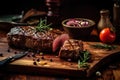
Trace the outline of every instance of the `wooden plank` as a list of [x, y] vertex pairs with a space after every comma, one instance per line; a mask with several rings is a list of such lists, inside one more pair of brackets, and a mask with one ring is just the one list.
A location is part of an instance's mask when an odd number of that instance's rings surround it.
[[[28, 55], [20, 59], [10, 63], [10, 64], [4, 67], [4, 69], [7, 69], [9, 71], [14, 71], [26, 73], [36, 73], [54, 75], [72, 76], [77, 77], [86, 77], [86, 76], [88, 77], [95, 73], [95, 72], [103, 66], [110, 62], [113, 57], [115, 58], [119, 56], [120, 56], [120, 47], [119, 45], [115, 45], [118, 47], [115, 49], [110, 51], [101, 49], [97, 49], [90, 47], [90, 45], [95, 44], [101, 43], [99, 42], [84, 42], [84, 49], [85, 49], [89, 50], [92, 55], [92, 60], [93, 61], [89, 62], [90, 67], [88, 69], [84, 68], [80, 68], [79, 70], [77, 62], [70, 62], [62, 60], [57, 56], [56, 55], [51, 53], [47, 54], [44, 55], [44, 59], [42, 59], [43, 55], [41, 55], [37, 54], [35, 57], [31, 56], [33, 53], [34, 52], [29, 52], [29, 57]], [[10, 48], [10, 52], [8, 52], [9, 45], [8, 47], [7, 41], [4, 37], [3, 39], [0, 39], [0, 52], [3, 53], [3, 57], [0, 57], [0, 61], [1, 60], [11, 55], [14, 55], [16, 51], [18, 54], [20, 51], [21, 50], [17, 50]], [[40, 58], [40, 62], [36, 63], [38, 64], [36, 65], [33, 64], [34, 60], [38, 60], [36, 59]], [[52, 62], [51, 60], [52, 58]]]

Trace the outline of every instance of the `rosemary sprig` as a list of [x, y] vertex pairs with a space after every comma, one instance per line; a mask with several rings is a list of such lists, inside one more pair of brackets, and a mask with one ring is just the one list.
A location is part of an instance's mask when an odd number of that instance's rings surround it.
[[112, 50], [116, 48], [116, 46], [114, 45], [102, 44], [93, 44], [95, 45], [90, 45], [95, 48], [102, 49]]
[[86, 50], [84, 52], [83, 50], [80, 54], [82, 55], [80, 55], [80, 59], [78, 61], [78, 68], [84, 68], [82, 67], [86, 68], [84, 67], [88, 68], [89, 67], [88, 62], [88, 61], [90, 58], [90, 52]]
[[51, 24], [47, 24], [47, 19], [42, 20], [41, 18], [40, 21], [38, 25], [36, 27], [36, 31], [39, 32], [44, 32], [50, 29], [52, 28], [50, 28]]

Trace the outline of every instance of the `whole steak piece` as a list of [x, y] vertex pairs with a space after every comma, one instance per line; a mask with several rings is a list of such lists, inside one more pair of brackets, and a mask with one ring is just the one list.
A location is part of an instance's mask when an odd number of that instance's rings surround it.
[[53, 41], [57, 36], [62, 34], [63, 32], [57, 29], [54, 29], [43, 32], [40, 32], [36, 31], [35, 27], [33, 26], [19, 26], [12, 28], [8, 34], [7, 35], [8, 45], [11, 47], [22, 49], [31, 49], [37, 51], [35, 50], [44, 51], [52, 51], [52, 45]]

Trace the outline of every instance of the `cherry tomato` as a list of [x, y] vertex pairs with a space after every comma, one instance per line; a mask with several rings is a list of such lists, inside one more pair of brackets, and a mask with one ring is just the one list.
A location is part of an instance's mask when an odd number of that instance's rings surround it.
[[114, 31], [110, 28], [105, 28], [102, 30], [101, 31], [99, 35], [100, 40], [105, 43], [113, 43], [115, 41], [116, 37], [116, 35]]

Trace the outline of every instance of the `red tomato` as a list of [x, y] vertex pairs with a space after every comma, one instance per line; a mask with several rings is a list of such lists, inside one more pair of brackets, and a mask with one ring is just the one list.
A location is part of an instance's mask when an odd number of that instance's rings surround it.
[[105, 28], [100, 32], [99, 36], [100, 40], [105, 43], [113, 43], [115, 41], [116, 37], [116, 35], [114, 31], [112, 30], [110, 29], [112, 28]]

